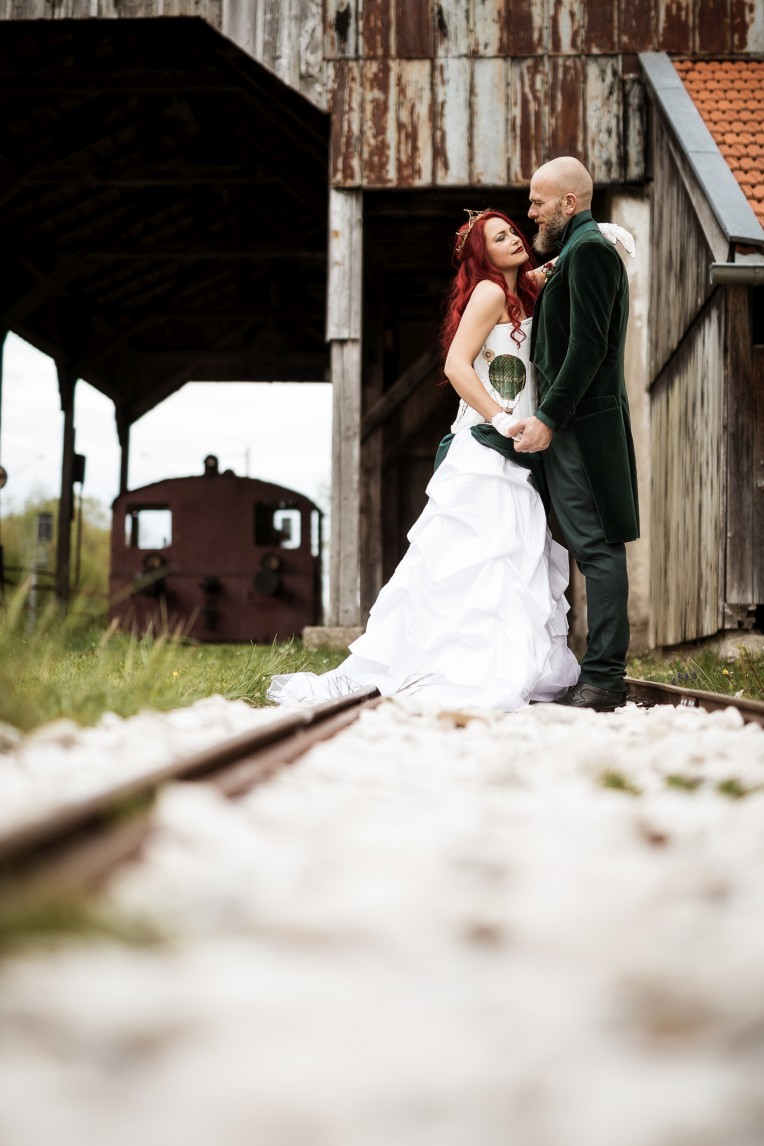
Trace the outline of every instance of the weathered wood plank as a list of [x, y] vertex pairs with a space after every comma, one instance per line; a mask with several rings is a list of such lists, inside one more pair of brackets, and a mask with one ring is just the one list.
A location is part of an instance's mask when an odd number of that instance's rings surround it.
[[693, 32], [693, 12], [695, 0], [657, 0], [657, 38], [662, 50], [669, 52], [688, 52], [692, 50]]
[[584, 0], [583, 9], [584, 26], [583, 33], [583, 48], [588, 53], [604, 53], [616, 51], [619, 46], [619, 5], [615, 3], [597, 3], [590, 0]]
[[547, 0], [507, 0], [508, 45], [510, 56], [532, 56], [545, 50], [548, 45], [547, 41], [549, 21]]
[[581, 27], [582, 21], [581, 0], [554, 0], [550, 17], [550, 51], [564, 53], [579, 52], [581, 45]]
[[472, 147], [471, 182], [477, 185], [506, 186], [508, 175], [507, 135], [508, 131], [508, 62], [500, 58], [486, 58], [473, 60], [473, 81], [471, 131]]
[[639, 75], [628, 74], [623, 77], [623, 93], [622, 97], [624, 110], [622, 151], [624, 167], [624, 177], [627, 182], [642, 182], [645, 176], [646, 132], [646, 112], [644, 87]]
[[396, 185], [402, 187], [429, 185], [433, 180], [433, 147], [432, 64], [430, 60], [400, 60], [397, 70], [397, 138]]
[[622, 113], [620, 69], [617, 57], [595, 56], [587, 58], [585, 77], [585, 98], [586, 112], [585, 123], [586, 141], [585, 146], [586, 164], [595, 184], [621, 183], [624, 178], [622, 152]]
[[323, 0], [301, 0], [299, 22], [299, 91], [319, 107], [326, 108], [325, 72], [323, 53]]
[[[364, 624], [369, 612], [383, 584], [383, 520], [382, 516], [383, 488], [382, 457], [385, 434], [382, 417], [362, 443], [360, 454], [361, 482], [360, 505], [360, 542], [361, 552], [360, 569], [361, 620]], [[384, 309], [382, 292], [367, 299], [364, 333], [364, 359], [362, 405], [364, 426], [371, 410], [375, 409], [384, 392]], [[367, 288], [373, 292], [376, 284], [372, 279]]]
[[507, 10], [507, 0], [471, 0], [471, 43], [473, 57], [491, 57], [496, 56], [505, 57], [509, 55], [509, 32]]
[[651, 376], [656, 377], [665, 365], [710, 294], [708, 267], [715, 255], [697, 213], [702, 197], [688, 191], [674, 151], [661, 125], [656, 123], [653, 148], [653, 167], [654, 187], [651, 229], [653, 235], [661, 236], [661, 241], [653, 245], [654, 257], [650, 277], [655, 289], [651, 305]]
[[753, 528], [754, 541], [753, 562], [753, 585], [752, 602], [759, 604], [764, 603], [764, 345], [752, 346], [751, 377], [751, 389], [756, 402], [754, 441], [754, 470], [752, 477], [754, 488], [754, 505]]
[[434, 64], [434, 179], [440, 185], [467, 185], [470, 173], [468, 118], [471, 66], [469, 60], [461, 58], [441, 58]]
[[396, 174], [397, 148], [396, 94], [398, 62], [393, 60], [381, 59], [362, 62], [362, 156], [364, 184], [370, 186], [387, 186], [395, 184]]
[[440, 0], [435, 6], [435, 29], [434, 44], [436, 57], [454, 57], [469, 56], [471, 47], [470, 34], [470, 5], [464, 0]]
[[328, 625], [355, 626], [360, 623], [360, 440], [359, 433], [361, 402], [361, 339], [332, 342], [331, 363], [333, 395], [332, 450], [332, 498], [330, 550], [330, 584]]
[[579, 156], [583, 154], [584, 139], [583, 84], [583, 70], [581, 58], [577, 56], [563, 57], [549, 59], [550, 84], [549, 95], [549, 125], [548, 132], [550, 156], [568, 155]]
[[360, 185], [362, 177], [361, 156], [361, 142], [362, 122], [361, 115], [362, 95], [361, 62], [354, 60], [336, 60], [327, 63], [328, 109], [332, 118], [330, 166], [332, 184], [341, 187], [350, 187]]
[[727, 454], [727, 525], [726, 536], [727, 550], [725, 600], [727, 604], [748, 606], [757, 602], [754, 592], [755, 536], [754, 530], [755, 502], [764, 492], [756, 488], [757, 478], [764, 478], [764, 467], [757, 467], [755, 453], [757, 399], [750, 383], [752, 340], [750, 302], [750, 287], [729, 286], [720, 290], [727, 314], [727, 354], [726, 369], [727, 419], [726, 434], [731, 447]]
[[396, 54], [399, 59], [432, 59], [434, 54], [433, 19], [432, 0], [395, 0], [396, 14]]
[[652, 550], [661, 557], [651, 563], [651, 594], [655, 643], [670, 646], [716, 633], [723, 625], [723, 572], [725, 556], [724, 481], [726, 459], [724, 420], [726, 393], [723, 364], [724, 332], [724, 310], [719, 293], [698, 319], [652, 392], [651, 417], [652, 498], [651, 507]]
[[656, 20], [655, 5], [658, 0], [643, 0], [638, 4], [630, 0], [620, 0], [621, 38], [621, 49], [626, 52], [638, 52], [656, 49], [658, 45], [656, 38], [655, 25]]
[[300, 0], [280, 0], [277, 10], [278, 21], [276, 27], [274, 69], [278, 77], [294, 89], [299, 89], [300, 73], [300, 29], [301, 23]]
[[327, 332], [327, 341], [361, 339], [362, 289], [362, 192], [331, 189], [329, 196], [329, 236], [327, 302]]
[[362, 41], [363, 55], [365, 59], [388, 58], [393, 54], [393, 46], [395, 42], [395, 6], [388, 0], [362, 0]]
[[547, 69], [544, 61], [535, 57], [530, 59], [520, 60], [513, 59], [510, 64], [509, 97], [511, 135], [509, 145], [509, 183], [516, 186], [528, 184], [534, 172], [546, 158], [544, 151], [544, 115]]
[[358, 56], [358, 17], [356, 0], [325, 0], [324, 29], [324, 56], [328, 59]]

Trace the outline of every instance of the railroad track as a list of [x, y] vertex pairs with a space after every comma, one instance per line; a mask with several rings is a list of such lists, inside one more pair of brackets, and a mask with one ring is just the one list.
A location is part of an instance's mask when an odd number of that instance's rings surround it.
[[683, 688], [676, 686], [626, 677], [627, 699], [648, 706], [663, 704], [671, 704], [675, 706], [700, 708], [711, 712], [733, 707], [738, 711], [746, 723], [756, 723], [764, 728], [764, 703], [742, 698], [731, 697], [723, 694]]
[[[0, 898], [27, 897], [57, 898], [80, 894], [98, 887], [117, 866], [137, 856], [150, 831], [152, 804], [164, 784], [180, 781], [210, 783], [231, 799], [244, 794], [302, 756], [314, 744], [330, 738], [357, 719], [364, 707], [372, 706], [381, 699], [372, 688], [282, 716], [264, 726], [120, 784], [76, 803], [65, 805], [0, 837]], [[668, 704], [702, 708], [710, 712], [734, 706], [745, 721], [764, 725], [764, 703], [647, 681], [626, 678], [628, 699], [643, 705]]]
[[118, 865], [137, 855], [150, 829], [150, 813], [155, 797], [166, 783], [181, 781], [210, 783], [231, 799], [243, 794], [295, 761], [318, 742], [330, 738], [356, 720], [363, 708], [373, 706], [380, 699], [376, 689], [366, 689], [277, 718], [271, 722], [188, 757], [170, 763], [74, 803], [68, 804], [0, 836], [0, 896], [7, 898], [21, 895], [47, 898], [78, 894], [98, 886]]

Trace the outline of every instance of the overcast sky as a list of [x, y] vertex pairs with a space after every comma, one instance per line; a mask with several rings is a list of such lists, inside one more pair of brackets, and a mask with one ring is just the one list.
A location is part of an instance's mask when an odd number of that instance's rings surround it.
[[[160, 479], [202, 473], [204, 457], [211, 452], [219, 457], [221, 469], [232, 468], [236, 474], [269, 480], [303, 493], [328, 510], [331, 465], [331, 386], [327, 384], [190, 383], [135, 423], [131, 433], [129, 487], [137, 488]], [[59, 495], [63, 424], [54, 362], [12, 334], [8, 336], [4, 349], [0, 462], [8, 472], [8, 482], [1, 495], [0, 512], [11, 513], [36, 494]], [[89, 385], [81, 381], [76, 386], [75, 450], [87, 457], [84, 493], [109, 505], [118, 492], [119, 452], [112, 402]]]

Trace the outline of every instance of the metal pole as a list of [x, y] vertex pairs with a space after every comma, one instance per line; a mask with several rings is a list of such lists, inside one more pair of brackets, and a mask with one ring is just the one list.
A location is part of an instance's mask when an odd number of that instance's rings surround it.
[[61, 605], [67, 606], [70, 594], [71, 524], [73, 513], [74, 422], [74, 395], [76, 380], [71, 374], [67, 366], [57, 362], [58, 375], [62, 409], [64, 413], [64, 429], [61, 489], [59, 504], [56, 568], [56, 595]]
[[[5, 342], [8, 330], [0, 330], [0, 464], [2, 461], [2, 417], [3, 395], [3, 371]], [[2, 541], [2, 484], [0, 484], [0, 601], [4, 600], [4, 588], [5, 584], [4, 565], [4, 553]]]

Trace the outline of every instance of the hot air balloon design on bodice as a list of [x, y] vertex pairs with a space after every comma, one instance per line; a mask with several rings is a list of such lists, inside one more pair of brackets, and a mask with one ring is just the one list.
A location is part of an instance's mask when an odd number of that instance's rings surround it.
[[500, 354], [492, 358], [489, 365], [489, 381], [493, 388], [507, 405], [514, 405], [519, 395], [525, 387], [527, 378], [526, 364], [519, 357], [509, 354]]

